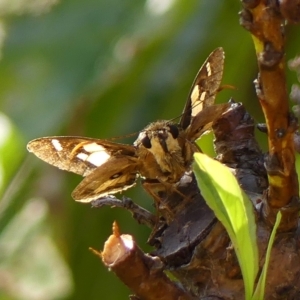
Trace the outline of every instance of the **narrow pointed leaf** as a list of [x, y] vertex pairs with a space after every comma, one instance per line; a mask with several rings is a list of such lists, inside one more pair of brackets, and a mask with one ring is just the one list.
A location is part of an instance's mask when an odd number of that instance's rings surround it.
[[274, 242], [277, 229], [280, 223], [281, 219], [282, 216], [280, 210], [277, 214], [276, 219], [269, 241], [266, 254], [265, 263], [257, 285], [255, 291], [254, 296], [253, 294], [252, 300], [255, 300], [264, 299], [265, 289], [266, 277], [270, 259], [271, 251]]

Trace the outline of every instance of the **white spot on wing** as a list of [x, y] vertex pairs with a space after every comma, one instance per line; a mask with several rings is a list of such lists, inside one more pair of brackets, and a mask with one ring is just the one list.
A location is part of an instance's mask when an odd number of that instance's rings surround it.
[[80, 159], [84, 161], [86, 161], [92, 164], [97, 167], [98, 167], [105, 163], [111, 156], [103, 146], [98, 144], [94, 142], [87, 144], [83, 146], [83, 148], [87, 153], [82, 152], [77, 154], [76, 156]]
[[210, 75], [211, 77], [212, 73], [211, 66], [209, 62], [207, 62], [206, 67], [206, 69], [209, 77]]
[[196, 85], [193, 90], [191, 96], [192, 107], [192, 111], [191, 116], [193, 117], [197, 115], [203, 108], [203, 102], [205, 99], [206, 93], [204, 90], [200, 95], [200, 90], [199, 85]]
[[192, 93], [191, 94], [192, 105], [198, 100], [199, 94], [199, 88], [197, 84], [193, 89]]
[[94, 142], [92, 143], [90, 143], [83, 146], [84, 150], [88, 152], [94, 152], [101, 151], [105, 151], [105, 148], [102, 146]]
[[200, 101], [203, 102], [205, 99], [207, 93], [205, 91], [201, 93], [200, 97]]
[[58, 151], [62, 151], [63, 149], [63, 148], [60, 142], [58, 142], [60, 141], [56, 139], [52, 139], [51, 142], [54, 148]]
[[98, 167], [102, 165], [103, 164], [108, 161], [108, 160], [111, 156], [105, 151], [101, 151], [99, 152], [95, 152], [91, 153], [87, 159], [88, 162]]
[[82, 160], [82, 161], [86, 161], [86, 160], [88, 157], [89, 156], [85, 153], [79, 153], [75, 156], [78, 158]]

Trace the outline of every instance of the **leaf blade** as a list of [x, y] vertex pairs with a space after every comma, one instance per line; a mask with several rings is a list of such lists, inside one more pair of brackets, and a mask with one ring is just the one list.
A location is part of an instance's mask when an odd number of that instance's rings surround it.
[[[244, 279], [245, 289], [245, 299], [251, 299], [253, 292], [255, 280], [258, 270], [258, 250], [256, 240], [256, 228], [255, 217], [252, 203], [238, 185], [237, 181], [233, 174], [224, 166], [218, 162], [201, 153], [194, 154], [195, 161], [194, 166], [194, 170], [200, 190], [206, 201], [209, 206], [226, 229], [234, 246]], [[249, 257], [251, 257], [251, 263], [248, 263]]]

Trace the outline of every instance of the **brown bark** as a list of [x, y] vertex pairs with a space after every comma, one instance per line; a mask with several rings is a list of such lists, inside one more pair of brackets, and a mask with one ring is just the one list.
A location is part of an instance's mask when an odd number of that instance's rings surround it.
[[268, 135], [269, 153], [265, 161], [265, 165], [268, 174], [269, 186], [264, 203], [263, 213], [266, 220], [270, 225], [274, 224], [277, 211], [281, 209], [283, 217], [280, 227], [280, 231], [289, 231], [297, 228], [298, 223], [299, 197], [298, 178], [296, 173], [295, 162], [294, 134], [297, 128], [297, 120], [293, 117], [289, 111], [285, 72], [285, 60], [284, 49], [285, 43], [284, 24], [285, 20], [280, 11], [281, 9], [280, 2], [262, 1], [243, 1], [244, 9], [241, 14], [241, 22], [244, 27], [251, 32], [253, 39], [256, 52], [259, 69], [259, 73], [256, 83], [256, 91], [265, 117]]
[[103, 251], [100, 253], [94, 250], [92, 251], [101, 257], [104, 264], [114, 272], [120, 280], [126, 284], [135, 294], [137, 298], [142, 299], [173, 300], [189, 300], [194, 299], [190, 294], [183, 290], [167, 277], [163, 270], [163, 265], [158, 257], [152, 257], [142, 252], [137, 246], [132, 236], [124, 234], [122, 236], [119, 232], [119, 228], [115, 222], [113, 228], [113, 233], [105, 243]]

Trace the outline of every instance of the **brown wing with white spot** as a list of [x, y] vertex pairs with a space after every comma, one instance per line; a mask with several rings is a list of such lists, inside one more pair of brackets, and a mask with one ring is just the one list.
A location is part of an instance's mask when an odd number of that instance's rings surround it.
[[106, 163], [112, 156], [117, 155], [134, 156], [136, 151], [134, 146], [115, 143], [105, 140], [80, 137], [57, 137], [46, 137], [35, 139], [28, 143], [27, 147], [28, 151], [34, 153], [37, 157], [50, 164], [60, 169], [72, 172], [84, 176], [91, 174], [96, 169]]
[[134, 185], [137, 177], [138, 171], [138, 159], [134, 157], [117, 155], [119, 156], [112, 156], [109, 160], [83, 179], [73, 192], [72, 196], [76, 201], [83, 202], [89, 202], [98, 198], [126, 190]]
[[214, 104], [215, 97], [218, 90], [220, 86], [223, 74], [224, 60], [224, 52], [222, 48], [218, 48], [212, 52], [201, 67], [194, 81], [191, 89], [189, 93], [187, 101], [180, 122], [180, 124], [184, 130], [191, 124], [193, 118], [199, 114], [204, 108]]

